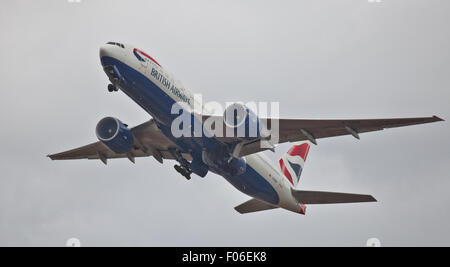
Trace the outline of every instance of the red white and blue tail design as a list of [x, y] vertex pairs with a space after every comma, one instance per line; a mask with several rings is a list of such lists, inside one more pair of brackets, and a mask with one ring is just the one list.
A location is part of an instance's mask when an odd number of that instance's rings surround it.
[[295, 145], [285, 154], [282, 157], [279, 161], [281, 171], [284, 175], [289, 181], [294, 188], [298, 183], [309, 151], [310, 145], [307, 143], [299, 145]]

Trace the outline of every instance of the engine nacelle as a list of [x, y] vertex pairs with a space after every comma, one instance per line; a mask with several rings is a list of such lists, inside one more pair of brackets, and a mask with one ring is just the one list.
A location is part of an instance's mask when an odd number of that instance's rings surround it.
[[116, 153], [121, 154], [128, 153], [133, 148], [134, 142], [133, 136], [131, 132], [127, 127], [127, 126], [117, 119], [112, 117], [106, 117], [99, 121], [96, 127], [96, 134], [98, 139], [110, 149]]
[[234, 158], [229, 162], [231, 173], [234, 175], [241, 175], [245, 173], [246, 171], [247, 164], [245, 159], [243, 158], [238, 158], [240, 159]]
[[233, 158], [230, 160], [228, 152], [215, 150], [213, 151], [202, 151], [202, 161], [207, 165], [211, 171], [215, 172], [221, 175], [241, 175], [246, 172], [246, 168], [247, 166], [245, 158]]
[[261, 137], [261, 123], [259, 118], [254, 112], [244, 105], [237, 103], [235, 103], [229, 106], [228, 106], [224, 113], [223, 118], [226, 129], [226, 137], [237, 137], [244, 140], [255, 139]]

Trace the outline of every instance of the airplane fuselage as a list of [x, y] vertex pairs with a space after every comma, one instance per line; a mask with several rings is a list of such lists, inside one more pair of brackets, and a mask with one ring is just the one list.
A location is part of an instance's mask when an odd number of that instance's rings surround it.
[[[202, 120], [194, 111], [194, 95], [172, 76], [164, 70], [159, 63], [150, 56], [130, 45], [108, 44], [100, 48], [100, 55], [101, 63], [112, 84], [127, 95], [153, 117], [162, 133], [179, 147], [182, 152], [189, 151], [193, 159], [191, 164], [197, 164], [200, 170], [210, 171], [222, 176], [236, 188], [247, 195], [275, 206], [299, 213], [304, 213], [303, 207], [291, 194], [292, 184], [282, 174], [279, 168], [261, 153], [254, 154], [238, 159], [229, 160], [229, 152], [226, 145], [214, 138], [204, 136], [199, 138], [174, 137], [171, 130], [172, 123], [180, 114], [172, 114], [172, 105], [179, 105], [181, 109], [190, 113], [193, 120]], [[236, 168], [231, 168], [231, 165], [242, 166], [243, 172], [236, 172]], [[205, 165], [205, 161], [211, 163]]]

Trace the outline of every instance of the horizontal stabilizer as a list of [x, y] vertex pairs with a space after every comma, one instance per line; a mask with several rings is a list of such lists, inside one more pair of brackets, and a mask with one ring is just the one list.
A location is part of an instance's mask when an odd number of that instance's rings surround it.
[[309, 191], [297, 190], [293, 189], [292, 192], [293, 195], [299, 203], [306, 204], [332, 204], [347, 203], [370, 202], [375, 202], [377, 201], [373, 196], [369, 195], [354, 194], [344, 193], [326, 192], [314, 191]]
[[259, 200], [255, 199], [252, 199], [248, 201], [236, 207], [235, 206], [235, 210], [242, 214], [248, 213], [261, 211], [273, 209], [278, 208], [278, 207], [271, 205]]

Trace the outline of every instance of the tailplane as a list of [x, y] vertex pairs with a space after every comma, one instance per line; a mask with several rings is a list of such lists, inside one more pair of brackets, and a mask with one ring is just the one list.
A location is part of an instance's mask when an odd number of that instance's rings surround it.
[[304, 143], [300, 145], [295, 145], [286, 153], [282, 157], [279, 161], [280, 167], [283, 174], [289, 181], [294, 188], [298, 183], [309, 151], [310, 146], [308, 143]]
[[279, 207], [275, 206], [274, 206], [254, 198], [250, 200], [236, 207], [235, 206], [235, 210], [242, 214], [256, 212], [261, 211], [275, 209]]
[[308, 191], [292, 189], [292, 194], [297, 201], [304, 204], [334, 204], [349, 203], [372, 202], [378, 202], [373, 196], [369, 195], [356, 194], [342, 193], [330, 192], [312, 191]]

